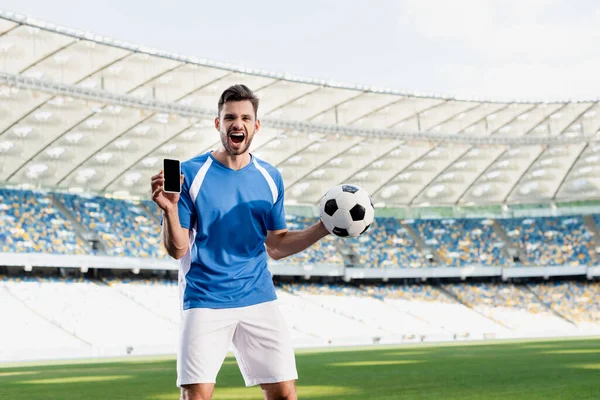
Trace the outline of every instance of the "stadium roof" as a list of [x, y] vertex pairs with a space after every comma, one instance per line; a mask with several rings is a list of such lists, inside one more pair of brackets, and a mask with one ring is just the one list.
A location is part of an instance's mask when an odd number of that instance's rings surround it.
[[0, 182], [11, 185], [27, 183], [37, 186], [144, 196], [149, 194], [149, 177], [159, 169], [163, 157], [187, 159], [220, 145], [213, 124], [218, 96], [230, 84], [245, 83], [261, 97], [259, 114], [264, 126], [253, 142], [253, 154], [277, 166], [285, 179], [287, 204], [316, 204], [328, 188], [341, 182], [353, 182], [370, 191], [375, 202], [388, 206], [469, 205], [600, 198], [600, 140], [600, 105], [598, 100], [557, 102], [495, 101], [488, 99], [462, 99], [301, 78], [238, 67], [152, 49], [38, 21], [8, 12], [0, 13]]

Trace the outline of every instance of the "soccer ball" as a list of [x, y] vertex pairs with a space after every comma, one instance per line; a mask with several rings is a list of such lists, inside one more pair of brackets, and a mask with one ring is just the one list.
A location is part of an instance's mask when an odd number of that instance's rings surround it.
[[366, 231], [374, 220], [374, 208], [370, 197], [367, 191], [355, 185], [347, 184], [332, 187], [325, 195], [320, 202], [320, 216], [321, 220], [328, 231], [333, 234], [340, 237], [357, 237]]

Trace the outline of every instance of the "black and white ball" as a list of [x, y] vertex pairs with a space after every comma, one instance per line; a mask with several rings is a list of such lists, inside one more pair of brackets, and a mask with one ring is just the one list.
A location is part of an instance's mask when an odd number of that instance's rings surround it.
[[344, 184], [331, 188], [322, 199], [320, 205], [320, 216], [321, 220], [328, 231], [333, 234], [340, 237], [357, 237], [366, 231], [372, 223], [374, 219], [374, 208], [370, 197], [367, 191], [355, 185], [348, 184]]

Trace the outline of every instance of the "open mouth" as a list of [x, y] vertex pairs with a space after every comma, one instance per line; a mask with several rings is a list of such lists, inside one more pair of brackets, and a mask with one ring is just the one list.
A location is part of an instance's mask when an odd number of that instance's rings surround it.
[[230, 140], [234, 143], [238, 144], [242, 142], [243, 142], [245, 135], [242, 133], [231, 133], [230, 136]]

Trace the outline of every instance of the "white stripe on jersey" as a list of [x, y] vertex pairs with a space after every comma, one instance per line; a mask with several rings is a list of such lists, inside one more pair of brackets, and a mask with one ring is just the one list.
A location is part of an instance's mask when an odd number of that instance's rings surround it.
[[180, 259], [180, 263], [178, 279], [179, 296], [180, 304], [180, 310], [183, 311], [185, 289], [187, 285], [186, 276], [191, 268], [191, 261], [193, 249], [195, 244], [196, 229], [191, 228], [189, 232], [189, 236], [190, 244], [188, 250], [184, 256]]
[[194, 204], [206, 174], [212, 163], [212, 158], [207, 156], [207, 159], [199, 170], [194, 179], [190, 187], [189, 195], [191, 199]]
[[276, 185], [273, 179], [269, 173], [257, 162], [256, 158], [253, 159], [253, 160], [256, 167], [261, 173], [264, 177], [268, 184], [272, 194], [273, 198], [273, 203], [277, 202], [278, 194], [278, 190]]
[[[186, 276], [191, 268], [192, 256], [193, 249], [195, 245], [196, 229], [192, 227], [189, 232], [190, 236], [190, 245], [187, 252], [180, 260], [179, 279], [179, 290], [181, 310], [183, 310], [184, 297], [185, 291], [187, 285]], [[207, 172], [212, 163], [212, 159], [209, 156], [196, 175], [190, 187], [189, 194], [195, 207], [195, 201]]]

